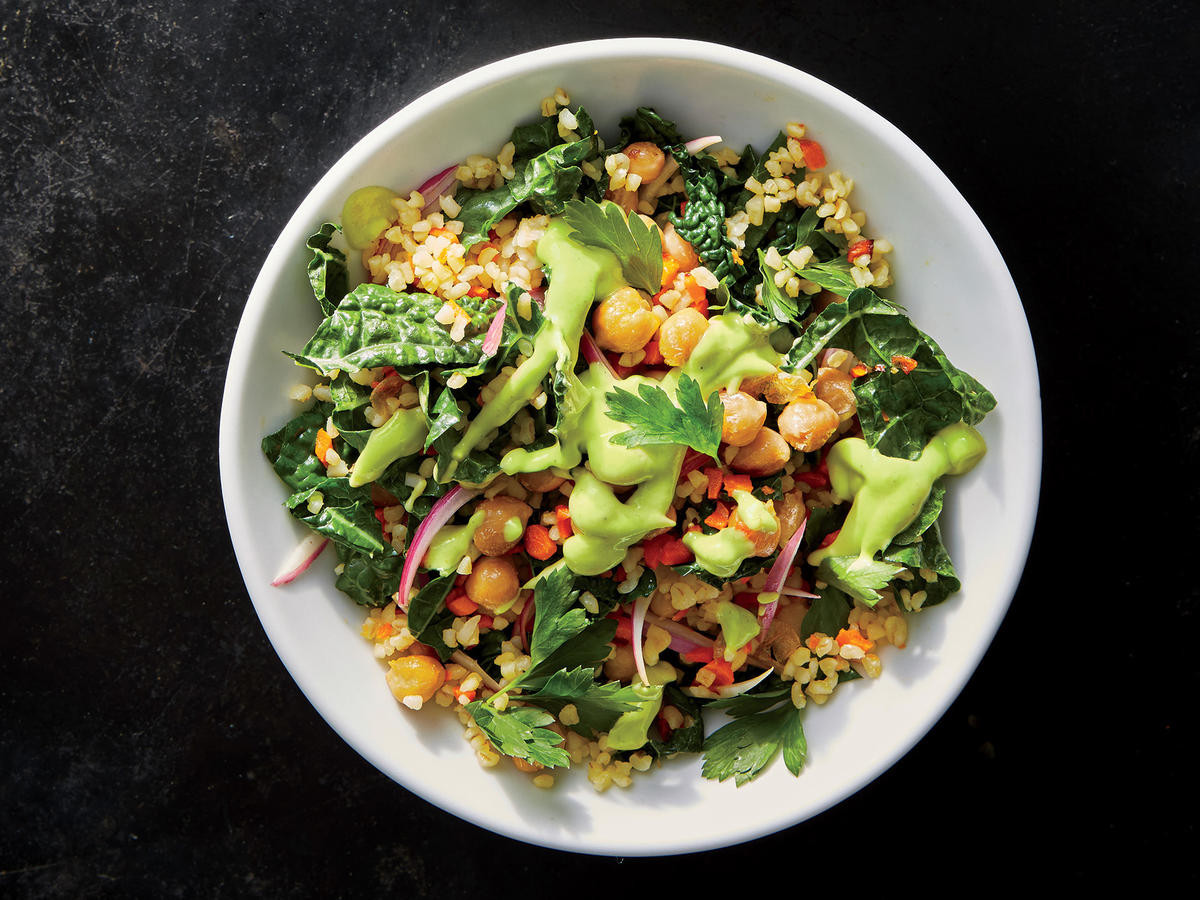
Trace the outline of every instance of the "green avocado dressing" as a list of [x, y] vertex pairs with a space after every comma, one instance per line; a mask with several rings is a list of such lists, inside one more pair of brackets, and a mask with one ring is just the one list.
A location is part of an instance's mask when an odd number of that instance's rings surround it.
[[427, 432], [426, 419], [421, 409], [415, 407], [411, 409], [397, 409], [383, 425], [371, 431], [364, 447], [354, 465], [349, 477], [349, 486], [356, 487], [368, 484], [380, 477], [391, 463], [398, 459], [418, 452], [423, 448]]
[[782, 356], [771, 347], [770, 338], [774, 330], [754, 322], [753, 317], [728, 312], [710, 318], [708, 328], [681, 370], [697, 381], [704, 396], [718, 389], [737, 390], [742, 379], [769, 374], [777, 369]]
[[754, 543], [738, 528], [724, 528], [708, 535], [698, 531], [687, 532], [683, 537], [683, 542], [694, 555], [698, 564], [707, 571], [721, 578], [729, 578], [734, 575], [743, 561], [754, 553]]
[[346, 199], [342, 212], [342, 229], [348, 243], [353, 249], [360, 250], [364, 249], [396, 219], [396, 211], [391, 201], [399, 196], [389, 188], [378, 186], [366, 186], [355, 191]]
[[818, 565], [825, 557], [850, 555], [870, 560], [888, 545], [919, 513], [935, 481], [944, 474], [963, 474], [971, 470], [984, 456], [986, 449], [983, 437], [973, 428], [961, 422], [943, 428], [929, 442], [917, 461], [889, 457], [871, 448], [860, 438], [844, 438], [834, 445], [826, 458], [833, 492], [840, 502], [854, 501], [838, 537], [828, 546], [808, 555], [809, 564]]
[[639, 682], [632, 685], [632, 689], [639, 698], [635, 708], [622, 713], [608, 733], [607, 746], [611, 749], [621, 751], [632, 751], [644, 746], [648, 739], [648, 730], [661, 707], [663, 690], [662, 685], [646, 685]]
[[424, 568], [436, 570], [443, 575], [455, 570], [464, 556], [468, 554], [476, 530], [483, 522], [486, 514], [482, 511], [476, 511], [466, 524], [457, 526], [447, 525], [438, 530], [429, 547], [423, 563]]

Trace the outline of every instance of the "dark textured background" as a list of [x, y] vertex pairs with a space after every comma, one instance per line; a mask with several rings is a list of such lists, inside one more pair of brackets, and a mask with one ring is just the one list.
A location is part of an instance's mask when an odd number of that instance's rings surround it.
[[[1028, 884], [1104, 882], [1128, 873], [1150, 888], [1172, 870], [1196, 877], [1176, 855], [1196, 842], [1194, 586], [1171, 562], [1195, 544], [1198, 158], [1197, 13], [1194, 3], [1068, 2], [1035, 6], [955, 3], [770, 6], [667, 2], [646, 13], [629, 4], [458, 2], [395, 4], [24, 2], [0, 1], [0, 232], [5, 480], [0, 673], [0, 896], [468, 896], [545, 888], [609, 894], [672, 879], [690, 891], [725, 873], [759, 897], [776, 873], [792, 891], [825, 891], [843, 875], [874, 891], [906, 871], [928, 890], [945, 881], [971, 891], [1008, 876]], [[526, 846], [458, 822], [390, 783], [339, 740], [294, 687], [257, 624], [225, 533], [215, 450], [226, 359], [246, 296], [276, 233], [319, 176], [360, 136], [423, 91], [482, 62], [566, 40], [645, 34], [708, 38], [759, 52], [803, 68], [872, 106], [920, 144], [968, 197], [1006, 255], [1029, 316], [1044, 383], [1046, 441], [1042, 507], [1028, 570], [1010, 613], [976, 676], [928, 737], [873, 785], [815, 820], [746, 846], [670, 861], [583, 858]], [[1161, 523], [1172, 510], [1185, 516], [1173, 531]]]

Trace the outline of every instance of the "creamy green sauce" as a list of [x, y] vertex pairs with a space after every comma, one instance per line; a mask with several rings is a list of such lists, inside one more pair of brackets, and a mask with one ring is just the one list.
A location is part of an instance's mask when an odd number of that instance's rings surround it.
[[381, 476], [390, 464], [396, 460], [416, 453], [422, 449], [427, 435], [427, 425], [425, 415], [418, 406], [411, 409], [396, 409], [386, 423], [372, 431], [349, 476], [349, 486], [357, 487], [371, 483]]
[[634, 751], [645, 745], [648, 739], [648, 730], [661, 707], [663, 690], [662, 685], [646, 685], [636, 681], [631, 687], [638, 698], [636, 708], [622, 713], [608, 733], [607, 747], [621, 751]]
[[469, 553], [474, 534], [485, 518], [484, 511], [476, 511], [465, 525], [444, 525], [435, 535], [429, 547], [423, 564], [425, 568], [436, 570], [443, 575], [455, 570], [464, 556]]
[[708, 535], [698, 531], [687, 532], [683, 537], [683, 542], [694, 555], [698, 564], [706, 570], [719, 577], [728, 579], [734, 575], [743, 561], [754, 553], [754, 543], [739, 529], [735, 528], [724, 528]]
[[729, 600], [723, 600], [718, 604], [717, 617], [727, 650], [730, 656], [741, 648], [759, 633], [760, 627], [755, 614]]
[[509, 541], [515, 541], [522, 537], [524, 531], [524, 527], [519, 517], [514, 516], [506, 520], [503, 526], [502, 533], [504, 540]]
[[754, 497], [752, 493], [742, 490], [736, 490], [731, 494], [737, 505], [737, 511], [739, 518], [750, 530], [769, 534], [774, 533], [778, 530], [778, 520], [772, 509], [771, 505]]
[[391, 201], [399, 196], [389, 188], [378, 186], [367, 186], [354, 191], [347, 199], [343, 207], [341, 220], [343, 232], [350, 247], [357, 250], [363, 250], [396, 219], [396, 211]]
[[758, 324], [752, 318], [728, 312], [711, 318], [707, 330], [682, 368], [683, 372], [696, 380], [705, 396], [720, 388], [732, 391], [737, 389], [742, 379], [769, 374], [777, 369], [782, 356], [771, 347], [770, 338], [774, 330]]
[[987, 446], [977, 430], [961, 422], [945, 427], [933, 437], [917, 460], [906, 460], [886, 456], [870, 448], [861, 438], [845, 438], [834, 445], [827, 458], [831, 487], [839, 502], [854, 501], [838, 537], [828, 547], [815, 551], [807, 557], [812, 566], [831, 556], [856, 556], [869, 560], [888, 545], [919, 513], [935, 481], [945, 474], [962, 474], [971, 470], [984, 456]]

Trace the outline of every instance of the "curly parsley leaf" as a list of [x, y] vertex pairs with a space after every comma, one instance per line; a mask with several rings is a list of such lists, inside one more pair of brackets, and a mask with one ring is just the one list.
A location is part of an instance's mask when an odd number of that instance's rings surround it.
[[466, 707], [476, 723], [501, 753], [514, 757], [534, 761], [548, 767], [570, 767], [570, 758], [566, 751], [557, 745], [562, 741], [561, 736], [545, 727], [554, 721], [554, 717], [547, 712], [533, 707], [516, 707], [499, 712], [484, 701], [471, 701]]
[[807, 747], [801, 720], [802, 712], [788, 702], [773, 710], [745, 715], [717, 730], [704, 741], [703, 777], [720, 781], [733, 777], [736, 785], [741, 786], [756, 777], [782, 750], [786, 767], [796, 775], [806, 759]]
[[723, 417], [723, 406], [716, 391], [712, 392], [706, 404], [697, 382], [686, 374], [681, 377], [676, 394], [677, 406], [660, 386], [645, 383], [639, 384], [637, 395], [618, 387], [606, 395], [611, 419], [631, 425], [630, 429], [613, 434], [609, 441], [624, 446], [638, 446], [650, 444], [679, 444], [687, 446], [716, 459], [719, 447]]
[[901, 565], [849, 555], [823, 558], [818, 571], [818, 578], [837, 587], [849, 595], [874, 607], [880, 598], [878, 590], [886, 586], [904, 567]]
[[661, 240], [658, 230], [649, 226], [637, 215], [626, 216], [618, 205], [611, 203], [600, 204], [591, 199], [567, 201], [562, 214], [564, 221], [573, 229], [568, 237], [576, 242], [612, 252], [620, 262], [625, 277], [630, 285], [652, 294], [659, 292], [662, 276], [662, 253]]

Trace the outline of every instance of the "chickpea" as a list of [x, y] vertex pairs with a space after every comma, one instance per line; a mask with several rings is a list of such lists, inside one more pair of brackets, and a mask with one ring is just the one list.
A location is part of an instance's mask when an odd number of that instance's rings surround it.
[[783, 405], [810, 394], [811, 390], [804, 376], [777, 370], [769, 374], [743, 379], [739, 390], [755, 398], [762, 397], [769, 403]]
[[540, 472], [518, 474], [518, 481], [528, 490], [535, 493], [545, 493], [558, 489], [566, 480], [547, 469]]
[[[520, 541], [532, 512], [531, 506], [510, 496], [499, 495], [481, 501], [476, 508], [476, 512], [484, 512], [484, 518], [476, 530], [474, 537], [475, 546], [482, 553], [491, 557], [501, 556], [511, 550]], [[510, 524], [514, 519], [519, 523], [519, 530]]]
[[857, 412], [856, 400], [853, 390], [853, 377], [835, 368], [821, 367], [818, 371], [817, 378], [813, 386], [813, 393], [820, 400], [828, 404], [838, 415], [840, 421], [845, 422]]
[[814, 396], [809, 396], [789, 403], [779, 415], [778, 422], [780, 432], [784, 438], [792, 447], [805, 452], [811, 452], [823, 447], [841, 423], [838, 414], [830, 405]]
[[665, 362], [672, 366], [681, 366], [686, 362], [708, 328], [708, 320], [698, 311], [690, 307], [671, 314], [659, 328], [659, 348]]
[[643, 184], [652, 181], [660, 175], [665, 165], [666, 158], [662, 150], [651, 142], [637, 142], [627, 146], [623, 151], [629, 160], [628, 173], [639, 175]]
[[402, 657], [391, 662], [385, 677], [387, 685], [396, 699], [402, 702], [406, 697], [418, 696], [423, 703], [431, 700], [445, 682], [446, 676], [445, 669], [436, 657], [421, 655], [410, 655]]
[[793, 535], [803, 520], [807, 512], [803, 492], [798, 490], [793, 490], [785, 495], [776, 508], [780, 523], [780, 543], [785, 544]]
[[372, 390], [370, 397], [370, 403], [377, 415], [386, 416], [391, 412], [387, 403], [388, 399], [398, 397], [405, 383], [403, 378], [397, 374], [391, 374], [379, 382]]
[[721, 400], [724, 407], [721, 441], [734, 446], [745, 446], [752, 441], [765, 422], [767, 411], [766, 404], [741, 391], [721, 393]]
[[668, 223], [662, 233], [662, 245], [665, 252], [680, 264], [681, 271], [689, 271], [699, 266], [699, 258], [691, 244], [676, 232], [673, 223]]
[[627, 286], [618, 289], [606, 297], [597, 305], [592, 318], [593, 330], [597, 344], [604, 349], [625, 353], [640, 350], [653, 336], [659, 325], [659, 318], [653, 314], [650, 301], [640, 292], [634, 288]]
[[625, 188], [607, 191], [605, 197], [618, 205], [627, 214], [634, 212], [637, 208], [638, 202], [638, 194], [636, 190], [632, 190]]
[[630, 682], [636, 673], [636, 667], [632, 647], [628, 644], [617, 644], [612, 654], [604, 664], [604, 671], [607, 678], [615, 681]]
[[780, 530], [777, 516], [776, 520], [777, 526], [774, 532], [757, 531], [751, 530], [741, 522], [736, 508], [730, 516], [729, 526], [741, 529], [754, 545], [753, 557], [766, 557], [771, 555], [778, 547], [780, 540]]
[[469, 599], [476, 603], [490, 614], [498, 612], [516, 598], [520, 588], [520, 581], [515, 566], [510, 558], [505, 555], [495, 557], [482, 557], [474, 563], [471, 573], [467, 577], [464, 586]]
[[750, 443], [740, 448], [730, 464], [731, 468], [738, 472], [755, 476], [763, 476], [773, 474], [783, 469], [790, 458], [791, 451], [787, 443], [779, 432], [764, 426]]

